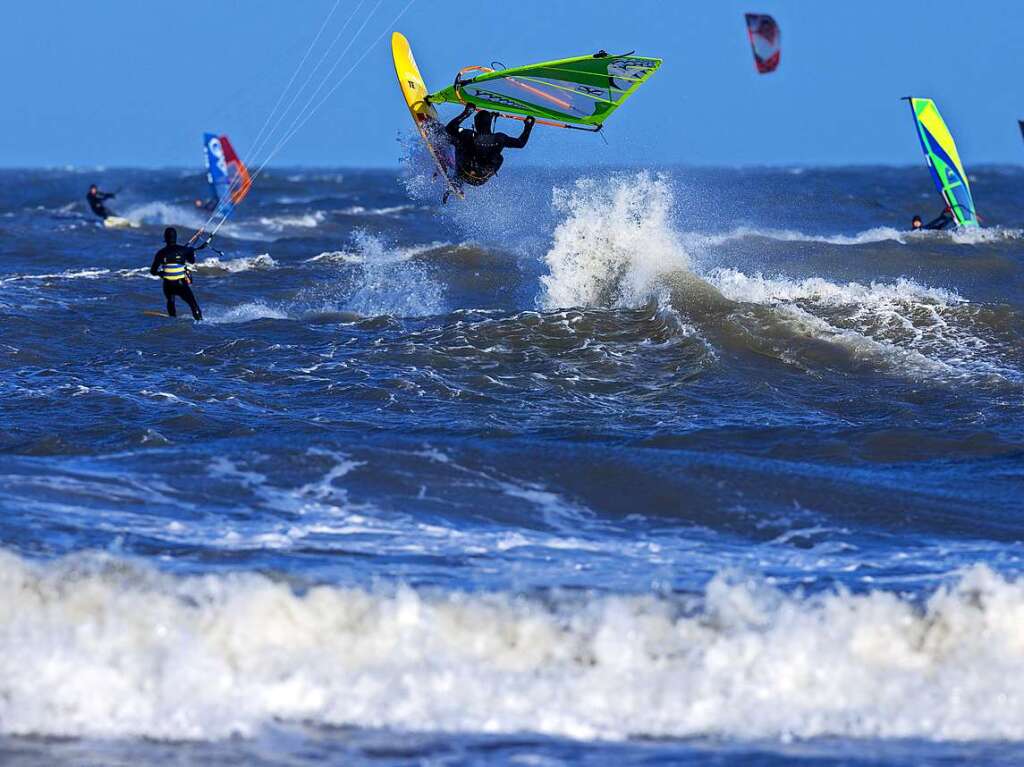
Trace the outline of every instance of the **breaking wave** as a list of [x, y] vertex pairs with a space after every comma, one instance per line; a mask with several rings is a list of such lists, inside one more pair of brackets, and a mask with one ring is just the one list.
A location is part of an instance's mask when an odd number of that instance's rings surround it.
[[479, 594], [433, 592], [401, 587], [375, 591], [321, 585], [298, 591], [286, 584], [255, 574], [174, 577], [108, 557], [77, 557], [37, 566], [4, 552], [0, 561], [0, 731], [16, 735], [208, 739], [253, 735], [276, 720], [430, 732], [538, 733], [584, 739], [718, 735], [744, 739], [836, 736], [970, 740], [1024, 740], [1023, 695], [1013, 683], [1024, 660], [1024, 584], [978, 566], [918, 604], [891, 593], [788, 595], [760, 581], [719, 574], [700, 596], [616, 596], [588, 593], [529, 598], [507, 593]]
[[[746, 348], [804, 367], [833, 362], [848, 370], [867, 366], [904, 376], [945, 380], [994, 376], [1002, 380], [1021, 380], [1011, 338], [990, 325], [984, 308], [971, 304], [954, 290], [922, 285], [905, 277], [890, 283], [837, 283], [817, 276], [800, 280], [747, 274], [735, 268], [714, 266], [717, 256], [705, 240], [701, 262], [707, 266], [698, 272], [686, 245], [695, 246], [694, 239], [679, 234], [672, 223], [673, 196], [667, 180], [645, 173], [615, 176], [610, 180], [581, 179], [568, 189], [555, 190], [553, 205], [560, 218], [544, 260], [548, 273], [541, 278], [541, 304], [548, 309], [567, 307], [635, 308], [653, 300], [686, 314], [687, 320], [717, 328], [725, 317], [727, 333], [734, 338], [747, 338]], [[879, 229], [849, 239], [850, 244], [898, 235], [896, 231]], [[805, 343], [809, 340], [830, 346], [838, 355], [821, 355]], [[780, 233], [795, 240], [805, 235]], [[743, 236], [753, 236], [752, 230], [739, 230]], [[751, 311], [766, 306], [768, 313]]]

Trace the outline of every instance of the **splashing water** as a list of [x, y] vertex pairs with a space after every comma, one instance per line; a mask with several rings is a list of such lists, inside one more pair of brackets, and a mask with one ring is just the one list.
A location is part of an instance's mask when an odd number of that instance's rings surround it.
[[667, 178], [641, 172], [630, 175], [617, 175], [608, 180], [586, 178], [578, 180], [572, 188], [554, 190], [553, 207], [566, 217], [555, 228], [552, 245], [544, 259], [549, 271], [542, 279], [544, 293], [540, 302], [545, 308], [582, 307], [636, 307], [660, 293], [658, 278], [670, 273], [691, 270], [690, 259], [670, 221], [673, 197]]

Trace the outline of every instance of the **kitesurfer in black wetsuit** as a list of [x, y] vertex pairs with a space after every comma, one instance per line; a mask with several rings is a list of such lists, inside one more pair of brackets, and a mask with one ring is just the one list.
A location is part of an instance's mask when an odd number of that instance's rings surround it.
[[922, 224], [921, 216], [915, 215], [912, 220], [912, 230], [916, 231], [921, 229], [930, 230], [942, 230], [956, 224], [956, 220], [950, 208], [946, 207], [939, 216], [926, 224]]
[[503, 163], [502, 151], [506, 148], [522, 149], [527, 145], [535, 120], [532, 116], [526, 118], [524, 130], [518, 138], [511, 137], [506, 134], [493, 132], [492, 128], [496, 115], [488, 111], [481, 110], [476, 115], [474, 121], [474, 129], [460, 128], [461, 123], [474, 111], [473, 105], [467, 105], [464, 111], [447, 124], [446, 132], [455, 149], [458, 178], [463, 182], [475, 186], [483, 185], [495, 175]]
[[155, 254], [150, 270], [151, 274], [162, 278], [163, 290], [167, 304], [167, 314], [172, 317], [176, 317], [175, 297], [179, 296], [188, 304], [195, 320], [202, 320], [201, 310], [190, 287], [191, 278], [186, 264], [195, 264], [195, 251], [204, 249], [208, 243], [205, 243], [198, 248], [193, 248], [176, 244], [177, 232], [173, 227], [167, 227], [164, 233], [165, 246]]
[[113, 215], [104, 205], [105, 200], [116, 197], [116, 193], [108, 193], [99, 191], [97, 185], [93, 184], [89, 188], [87, 195], [88, 204], [95, 215], [104, 220]]

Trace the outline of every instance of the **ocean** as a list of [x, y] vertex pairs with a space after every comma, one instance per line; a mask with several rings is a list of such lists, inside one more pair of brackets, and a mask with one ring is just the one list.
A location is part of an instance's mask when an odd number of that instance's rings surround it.
[[[976, 167], [971, 178], [985, 229], [909, 234], [910, 216], [934, 217], [941, 206], [925, 167], [532, 169], [511, 161], [496, 181], [447, 206], [415, 160], [402, 170], [270, 169], [198, 262], [193, 286], [207, 320], [145, 316], [164, 307], [159, 283], [147, 270], [167, 224], [187, 236], [205, 220], [191, 203], [206, 187], [195, 169], [42, 169], [0, 171], [0, 761], [5, 765], [550, 765], [573, 764], [859, 765], [1020, 764], [1024, 745], [1024, 167]], [[120, 192], [109, 206], [139, 227], [105, 230], [84, 205], [89, 183]]]

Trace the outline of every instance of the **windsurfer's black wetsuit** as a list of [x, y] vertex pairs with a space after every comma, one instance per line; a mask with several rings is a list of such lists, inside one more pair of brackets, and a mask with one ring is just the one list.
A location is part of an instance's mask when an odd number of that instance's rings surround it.
[[956, 225], [956, 221], [949, 208], [946, 208], [940, 215], [922, 227], [923, 229], [930, 230], [940, 230], [945, 229], [952, 225]]
[[466, 109], [446, 125], [446, 132], [455, 149], [458, 176], [461, 181], [477, 187], [485, 183], [497, 173], [503, 162], [502, 151], [506, 148], [520, 149], [526, 147], [535, 121], [528, 117], [523, 131], [517, 139], [506, 134], [492, 132], [491, 127], [494, 117], [491, 112], [479, 111], [475, 119], [475, 129], [464, 129], [459, 126], [475, 108], [467, 105]]
[[90, 207], [94, 214], [104, 220], [113, 215], [103, 204], [105, 200], [113, 198], [117, 195], [113, 193], [106, 193], [98, 191], [93, 192], [91, 189], [87, 194], [87, 200]]
[[167, 304], [167, 314], [172, 317], [176, 317], [175, 297], [179, 296], [188, 304], [195, 320], [202, 320], [201, 310], [189, 285], [191, 280], [187, 268], [187, 264], [195, 264], [196, 249], [190, 247], [178, 245], [171, 242], [155, 254], [150, 270], [151, 274], [162, 277], [163, 290]]

